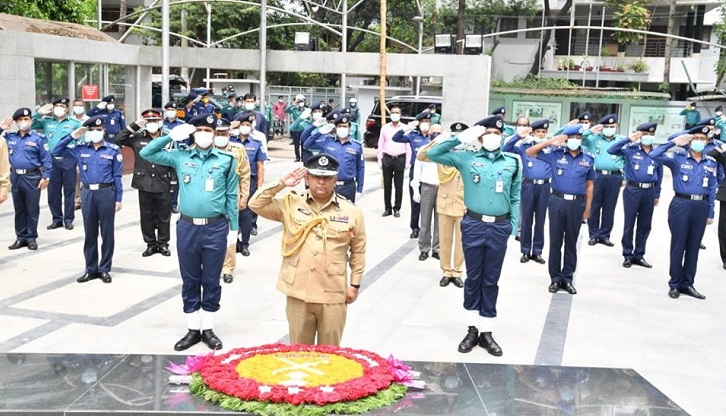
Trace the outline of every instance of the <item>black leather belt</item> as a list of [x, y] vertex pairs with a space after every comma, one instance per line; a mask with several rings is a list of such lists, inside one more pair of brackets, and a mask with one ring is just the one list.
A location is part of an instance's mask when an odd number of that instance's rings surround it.
[[621, 175], [623, 171], [619, 170], [596, 170], [597, 173], [605, 175]]
[[490, 223], [505, 221], [509, 219], [509, 214], [505, 214], [498, 216], [490, 216], [482, 214], [477, 213], [470, 210], [467, 210], [466, 214], [470, 217], [483, 222]]
[[81, 187], [84, 188], [91, 190], [96, 190], [110, 187], [114, 184], [112, 183], [103, 183], [95, 184], [81, 183]]
[[535, 184], [537, 185], [541, 185], [550, 183], [551, 179], [535, 179], [523, 178], [523, 181], [529, 183]]
[[206, 225], [211, 224], [217, 221], [225, 218], [225, 216], [221, 214], [213, 217], [203, 218], [197, 218], [188, 216], [184, 214], [180, 214], [180, 218], [184, 221], [196, 225]]
[[336, 181], [336, 186], [341, 186], [350, 184], [355, 182], [355, 179], [347, 179], [349, 180]]
[[12, 173], [16, 174], [21, 175], [31, 174], [39, 172], [39, 168], [35, 168], [31, 169], [12, 169]]
[[396, 155], [392, 155], [384, 153], [383, 156], [386, 157], [393, 159], [396, 159], [401, 157], [405, 157], [406, 156], [405, 152], [404, 154]]
[[586, 195], [580, 194], [567, 194], [556, 191], [553, 190], [551, 194], [555, 196], [565, 200], [575, 200], [584, 199]]
[[648, 189], [654, 187], [655, 187], [656, 183], [654, 182], [644, 182], [628, 181], [628, 184], [639, 188]]
[[700, 201], [707, 200], [707, 195], [699, 194], [687, 194], [677, 193], [674, 195], [678, 198], [691, 200], [696, 201]]

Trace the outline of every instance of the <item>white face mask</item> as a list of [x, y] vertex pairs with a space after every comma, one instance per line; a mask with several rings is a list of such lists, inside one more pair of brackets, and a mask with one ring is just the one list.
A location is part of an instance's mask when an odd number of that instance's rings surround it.
[[253, 103], [245, 103], [243, 108], [249, 111], [256, 109], [255, 108], [255, 104]]
[[146, 125], [146, 129], [149, 133], [153, 134], [159, 131], [159, 124], [155, 122], [151, 123], [147, 123]]
[[213, 143], [214, 139], [214, 135], [212, 132], [204, 131], [198, 131], [194, 133], [194, 140], [199, 148], [206, 149]]
[[314, 121], [318, 121], [318, 120], [322, 119], [323, 115], [322, 112], [317, 111], [312, 113], [312, 118]]
[[225, 147], [228, 145], [229, 141], [229, 137], [227, 136], [215, 136], [214, 139], [214, 145], [217, 147]]
[[420, 123], [418, 127], [419, 127], [420, 131], [424, 133], [428, 132], [429, 128], [430, 128], [430, 124], [428, 123]]
[[579, 149], [581, 145], [582, 140], [581, 139], [569, 138], [571, 139], [567, 139], [566, 143], [568, 148], [569, 149], [573, 151]]
[[53, 108], [53, 114], [57, 117], [62, 117], [66, 115], [66, 108], [58, 106], [57, 106]]
[[233, 129], [231, 130], [230, 131], [230, 136], [239, 136], [240, 132], [240, 130], [238, 129]]
[[482, 136], [482, 146], [485, 150], [490, 151], [494, 151], [500, 148], [501, 144], [501, 135], [491, 133]]
[[528, 128], [528, 127], [523, 126], [519, 126], [515, 128], [517, 133], [520, 137], [524, 137], [527, 132]]
[[336, 128], [336, 135], [340, 138], [347, 138], [349, 133], [349, 129], [346, 127], [340, 127]]
[[614, 127], [604, 127], [602, 131], [604, 136], [606, 137], [610, 137], [614, 136], [616, 132], [616, 128]]
[[546, 138], [542, 138], [534, 137], [534, 142], [538, 144], [543, 143], [547, 140]]
[[101, 130], [90, 130], [86, 132], [85, 136], [86, 140], [90, 141], [93, 143], [98, 143], [102, 141], [103, 139], [103, 131]]
[[177, 118], [176, 117], [176, 110], [169, 110], [165, 112], [165, 114], [166, 118], [171, 119]]
[[107, 104], [106, 108], [107, 108], [109, 111], [114, 110], [115, 106], [114, 104]]
[[30, 122], [18, 122], [20, 123], [16, 123], [20, 131], [26, 131], [30, 128], [31, 124]]
[[400, 121], [401, 114], [393, 113], [389, 115], [392, 122], [396, 122]]
[[644, 145], [650, 146], [651, 145], [654, 143], [655, 136], [649, 135], [645, 135], [641, 137], [641, 143]]
[[298, 108], [299, 107], [301, 108], [305, 106], [305, 103], [303, 102], [299, 102], [298, 104]]
[[241, 135], [245, 135], [245, 136], [250, 134], [252, 129], [251, 126], [247, 125], [241, 125], [239, 128], [239, 132]]
[[84, 112], [84, 107], [82, 106], [73, 106], [73, 110], [74, 114], [79, 115], [83, 114]]

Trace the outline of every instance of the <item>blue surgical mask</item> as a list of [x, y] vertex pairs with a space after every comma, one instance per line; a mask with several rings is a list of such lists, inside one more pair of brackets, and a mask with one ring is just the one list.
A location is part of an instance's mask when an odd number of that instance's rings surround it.
[[649, 146], [653, 144], [655, 137], [656, 136], [648, 135], [646, 136], [642, 136], [640, 140], [641, 140], [641, 144]]
[[690, 142], [690, 146], [692, 150], [698, 153], [702, 152], [705, 148], [706, 142], [702, 140], [694, 140]]
[[604, 127], [602, 131], [604, 136], [606, 137], [610, 137], [614, 136], [616, 132], [616, 128], [614, 127]]
[[582, 139], [568, 138], [566, 143], [568, 148], [569, 149], [573, 151], [579, 149], [581, 145]]

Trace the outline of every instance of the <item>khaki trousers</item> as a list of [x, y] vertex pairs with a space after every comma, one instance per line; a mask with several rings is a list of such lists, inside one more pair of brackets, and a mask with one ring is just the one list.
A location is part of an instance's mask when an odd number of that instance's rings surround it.
[[295, 344], [304, 344], [311, 345], [316, 344], [316, 333], [318, 345], [330, 345], [339, 346], [346, 320], [347, 307], [345, 303], [328, 304], [316, 303], [308, 303], [302, 300], [288, 296], [287, 300], [286, 311], [289, 327], [290, 343]]
[[222, 274], [228, 274], [233, 275], [236, 265], [236, 246], [237, 245], [233, 244], [228, 246], [226, 251], [222, 270]]
[[[462, 269], [464, 258], [461, 237], [461, 226], [462, 216], [457, 217], [439, 214], [439, 218], [440, 258], [440, 266], [443, 272], [443, 276], [448, 277], [460, 277], [462, 274]], [[453, 266], [452, 265], [452, 246], [454, 251]]]

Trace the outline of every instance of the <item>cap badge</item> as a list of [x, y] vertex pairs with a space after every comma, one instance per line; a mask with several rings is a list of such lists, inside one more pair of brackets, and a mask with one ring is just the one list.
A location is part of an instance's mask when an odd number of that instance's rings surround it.
[[318, 163], [321, 166], [328, 166], [329, 162], [328, 158], [324, 156], [323, 156], [319, 158]]
[[503, 123], [501, 119], [497, 119], [495, 123], [495, 124], [497, 128], [501, 128], [503, 127]]
[[206, 121], [209, 123], [213, 123], [214, 121], [214, 116], [211, 115], [207, 117]]

